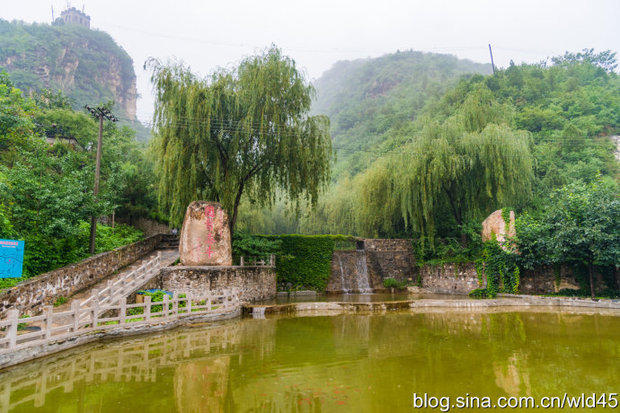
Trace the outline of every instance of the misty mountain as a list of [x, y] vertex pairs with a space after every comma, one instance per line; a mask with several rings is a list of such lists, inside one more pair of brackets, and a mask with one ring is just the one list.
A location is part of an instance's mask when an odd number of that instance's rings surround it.
[[395, 135], [403, 136], [403, 129], [411, 127], [412, 123], [421, 113], [422, 108], [430, 101], [438, 98], [462, 77], [473, 73], [490, 74], [492, 69], [490, 64], [481, 64], [457, 58], [451, 55], [428, 53], [413, 51], [398, 52], [379, 57], [338, 62], [321, 76], [314, 84], [317, 90], [317, 98], [311, 111], [315, 114], [324, 114], [330, 116], [333, 144], [338, 156], [333, 172], [336, 177], [354, 175], [375, 159], [382, 143]]

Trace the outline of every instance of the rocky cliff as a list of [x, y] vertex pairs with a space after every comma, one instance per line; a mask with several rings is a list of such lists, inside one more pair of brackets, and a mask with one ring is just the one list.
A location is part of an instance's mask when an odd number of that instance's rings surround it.
[[76, 109], [88, 104], [95, 105], [112, 99], [116, 102], [115, 110], [120, 117], [130, 120], [135, 120], [137, 95], [135, 74], [132, 59], [107, 33], [73, 25], [26, 24], [19, 22], [9, 22], [0, 19], [0, 68], [10, 73], [11, 79], [17, 87], [25, 91], [38, 91], [44, 88], [63, 91], [73, 102]]

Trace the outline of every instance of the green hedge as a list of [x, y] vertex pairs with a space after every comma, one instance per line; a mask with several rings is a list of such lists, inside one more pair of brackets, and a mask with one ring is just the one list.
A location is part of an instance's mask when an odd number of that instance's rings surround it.
[[[331, 259], [336, 244], [341, 245], [347, 242], [354, 242], [354, 237], [342, 235], [303, 235], [292, 234], [288, 235], [260, 235], [255, 237], [279, 242], [278, 250], [273, 252], [277, 255], [276, 266], [278, 290], [282, 291], [308, 289], [319, 291], [325, 290], [330, 275]], [[247, 239], [243, 242], [248, 244]]]

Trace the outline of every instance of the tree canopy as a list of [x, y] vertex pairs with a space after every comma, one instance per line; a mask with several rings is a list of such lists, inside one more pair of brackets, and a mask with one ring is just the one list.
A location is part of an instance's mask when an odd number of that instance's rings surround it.
[[[133, 196], [136, 191], [152, 191], [152, 183], [146, 169], [136, 171], [137, 166], [148, 162], [130, 129], [109, 124], [105, 127], [101, 175], [100, 197], [96, 203], [92, 195], [95, 162], [92, 148], [96, 147], [97, 124], [84, 113], [75, 111], [68, 105], [66, 96], [45, 91], [30, 98], [24, 97], [19, 89], [15, 88], [6, 72], [0, 71], [0, 238], [14, 238], [26, 241], [24, 257], [24, 277], [33, 276], [84, 258], [88, 255], [88, 220], [93, 212], [100, 216], [117, 211], [116, 217], [130, 218], [139, 206], [144, 216], [156, 200], [143, 196]], [[97, 253], [134, 241], [140, 237], [140, 231], [122, 229], [118, 227], [109, 231], [103, 230], [98, 234]], [[72, 137], [77, 141], [75, 147], [58, 139], [51, 146], [43, 137], [51, 138]], [[20, 279], [9, 279], [0, 281], [0, 288], [10, 285]]]
[[593, 298], [595, 293], [593, 271], [595, 266], [617, 268], [620, 263], [620, 201], [617, 182], [610, 180], [605, 180], [600, 177], [588, 184], [577, 182], [563, 187], [553, 192], [542, 213], [531, 215], [527, 214], [518, 220], [518, 243], [521, 254], [521, 262], [526, 266], [532, 266], [539, 263], [583, 265], [588, 268], [590, 293]]
[[221, 69], [206, 79], [200, 79], [181, 64], [165, 64], [153, 59], [148, 62], [156, 92], [154, 124], [156, 137], [153, 144], [157, 164], [160, 204], [176, 225], [181, 224], [186, 206], [193, 200], [204, 199], [221, 202], [231, 215], [230, 224], [232, 230], [236, 222], [242, 195], [246, 196], [252, 204], [271, 205], [279, 191], [293, 201], [306, 200], [313, 204], [317, 202], [319, 192], [330, 176], [331, 143], [328, 117], [308, 115], [314, 90], [297, 68], [293, 60], [283, 55], [277, 47], [271, 47], [262, 54], [245, 59], [235, 68], [229, 70]]

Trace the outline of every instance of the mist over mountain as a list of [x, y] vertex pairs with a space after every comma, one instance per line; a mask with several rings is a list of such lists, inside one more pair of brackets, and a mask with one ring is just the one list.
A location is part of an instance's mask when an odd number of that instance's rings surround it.
[[314, 83], [317, 90], [317, 97], [312, 110], [314, 114], [323, 114], [330, 117], [332, 138], [337, 157], [334, 171], [336, 179], [344, 174], [354, 175], [366, 166], [369, 160], [374, 159], [379, 146], [395, 134], [403, 135], [402, 130], [411, 126], [411, 122], [419, 116], [424, 106], [430, 101], [437, 99], [463, 76], [475, 74], [490, 74], [492, 69], [490, 64], [481, 64], [457, 58], [451, 55], [428, 53], [413, 51], [398, 52], [379, 57], [338, 62]]

